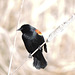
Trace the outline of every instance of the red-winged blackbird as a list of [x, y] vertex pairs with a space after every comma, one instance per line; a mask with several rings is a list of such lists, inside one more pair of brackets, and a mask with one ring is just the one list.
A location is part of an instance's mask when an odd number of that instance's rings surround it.
[[[22, 25], [20, 29], [17, 30], [20, 30], [22, 33], [22, 38], [25, 46], [27, 50], [30, 54], [34, 52], [42, 43], [44, 43], [44, 37], [43, 37], [41, 32], [37, 29], [28, 24], [23, 24], [25, 25]], [[39, 50], [33, 55], [34, 63], [33, 61], [33, 66], [37, 67], [35, 68], [38, 69], [42, 69], [40, 68], [44, 69], [47, 65], [47, 63], [42, 53], [43, 48], [39, 48]], [[45, 52], [47, 52], [46, 44], [44, 44], [44, 48]]]

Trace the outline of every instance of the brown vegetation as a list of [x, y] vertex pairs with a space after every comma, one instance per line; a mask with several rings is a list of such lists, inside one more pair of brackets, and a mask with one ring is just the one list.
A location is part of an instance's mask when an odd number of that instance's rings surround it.
[[[44, 54], [48, 62], [48, 66], [43, 70], [37, 70], [33, 67], [32, 62], [33, 62], [32, 59], [27, 59], [28, 57], [28, 53], [25, 48], [21, 38], [21, 33], [19, 32], [17, 32], [17, 36], [15, 33], [16, 33], [16, 27], [18, 23], [18, 19], [21, 4], [22, 0], [0, 0], [0, 75], [7, 75], [8, 73], [10, 59], [12, 52], [14, 52], [12, 65], [11, 70], [12, 73], [16, 68], [20, 66], [22, 62], [26, 60], [25, 64], [17, 71], [12, 75], [75, 75], [75, 24], [75, 20], [72, 22], [62, 34], [60, 34], [54, 38], [51, 42], [47, 43], [48, 51], [47, 55], [45, 52]], [[72, 16], [75, 11], [75, 1], [73, 0], [24, 0], [23, 7], [22, 9], [20, 22], [18, 28], [23, 24], [26, 23], [28, 23], [39, 29], [44, 35], [44, 36], [47, 40], [47, 37], [57, 26], [61, 24]], [[17, 39], [16, 42], [15, 47], [17, 48], [13, 49], [13, 46], [14, 42], [15, 34]]]

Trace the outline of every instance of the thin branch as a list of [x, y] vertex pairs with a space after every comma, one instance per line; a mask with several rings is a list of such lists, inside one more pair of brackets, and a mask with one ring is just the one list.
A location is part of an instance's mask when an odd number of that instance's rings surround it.
[[11, 75], [13, 75], [18, 69], [24, 65], [24, 63], [29, 59], [25, 59], [27, 60], [24, 60], [24, 62], [12, 72]]
[[75, 18], [75, 14], [73, 14], [73, 16], [67, 21], [60, 25], [51, 33], [46, 41], [46, 42], [45, 42], [36, 49], [31, 55], [32, 56], [33, 55], [38, 51], [39, 47], [41, 47], [47, 42], [50, 42], [56, 35], [64, 30]]
[[75, 13], [74, 13], [71, 18], [62, 24], [57, 27], [49, 36], [47, 40], [49, 42], [58, 34], [64, 30], [75, 18]]
[[39, 49], [40, 46], [40, 48], [47, 42], [44, 42], [44, 43], [37, 48], [31, 55], [31, 58], [33, 54], [34, 55]]
[[[20, 22], [21, 17], [21, 13], [23, 6], [24, 0], [22, 0], [21, 8], [20, 9], [18, 22], [16, 29], [17, 30], [18, 27]], [[9, 66], [8, 75], [10, 74], [12, 62], [14, 52], [12, 52], [10, 62]], [[16, 31], [14, 41], [13, 50], [15, 50], [16, 39], [17, 35], [17, 31]]]

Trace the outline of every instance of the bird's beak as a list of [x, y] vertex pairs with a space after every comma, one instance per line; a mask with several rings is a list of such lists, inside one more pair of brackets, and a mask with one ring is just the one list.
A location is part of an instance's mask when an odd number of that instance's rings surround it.
[[17, 31], [21, 31], [21, 28], [20, 28], [18, 29], [17, 30]]

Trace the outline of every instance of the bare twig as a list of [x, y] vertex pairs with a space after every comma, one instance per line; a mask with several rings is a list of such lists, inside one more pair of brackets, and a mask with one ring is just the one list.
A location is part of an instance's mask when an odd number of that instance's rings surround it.
[[[46, 42], [43, 43], [43, 44], [39, 46], [41, 47], [47, 42], [50, 42], [57, 34], [63, 31], [66, 27], [67, 26], [75, 19], [75, 14], [73, 14], [73, 16], [67, 21], [60, 25], [51, 33], [46, 41]], [[38, 51], [39, 47], [30, 55], [32, 56], [33, 55]]]
[[[20, 21], [21, 17], [21, 13], [23, 6], [24, 0], [22, 0], [21, 8], [20, 9], [18, 22], [16, 29], [18, 28]], [[12, 62], [13, 56], [13, 52], [12, 52], [10, 61], [9, 68], [8, 75], [10, 74]], [[17, 35], [17, 31], [16, 30], [14, 41], [13, 50], [15, 50], [16, 39]]]
[[73, 14], [71, 18], [62, 24], [57, 27], [49, 36], [47, 40], [47, 41], [51, 41], [54, 37], [65, 29], [75, 18], [75, 14]]
[[21, 67], [25, 64], [24, 63], [29, 59], [26, 59], [26, 61], [25, 59], [23, 63], [22, 61], [22, 64], [14, 70], [11, 74], [12, 75]]

